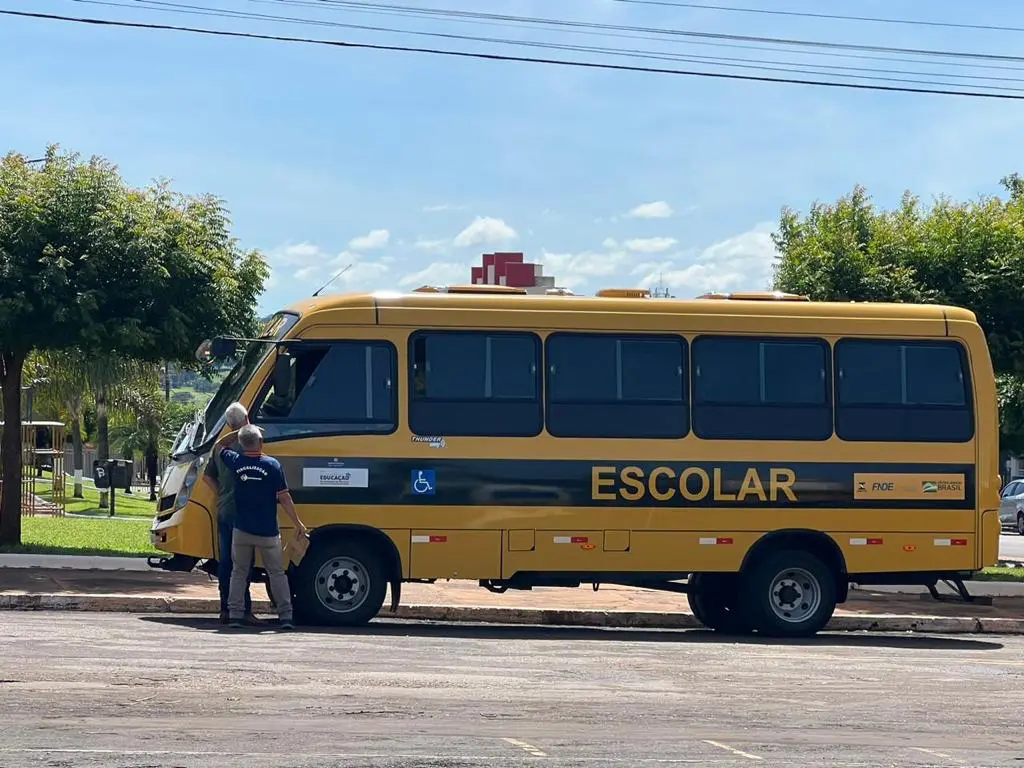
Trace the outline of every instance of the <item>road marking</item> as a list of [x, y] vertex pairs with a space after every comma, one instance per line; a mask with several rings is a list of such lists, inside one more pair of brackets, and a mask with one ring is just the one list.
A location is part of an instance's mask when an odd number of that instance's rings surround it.
[[534, 746], [526, 742], [510, 738], [503, 738], [502, 740], [510, 744], [519, 748], [535, 757], [547, 757], [546, 753]]
[[945, 759], [953, 759], [951, 755], [926, 748], [912, 747], [912, 750], [921, 752], [932, 756], [939, 757]]
[[718, 748], [748, 759], [758, 761], [764, 760], [763, 758], [735, 748], [719, 742], [711, 740], [704, 740], [705, 743]]

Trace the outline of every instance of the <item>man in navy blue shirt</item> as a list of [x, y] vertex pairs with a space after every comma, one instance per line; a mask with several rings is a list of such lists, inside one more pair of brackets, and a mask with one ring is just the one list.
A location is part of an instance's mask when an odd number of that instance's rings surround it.
[[232, 568], [228, 600], [229, 624], [233, 627], [243, 627], [244, 599], [250, 570], [256, 549], [260, 552], [283, 629], [294, 629], [290, 590], [284, 567], [284, 558], [277, 516], [278, 502], [284, 508], [299, 535], [306, 535], [306, 529], [299, 519], [279, 461], [262, 453], [263, 441], [260, 429], [248, 423], [237, 432], [237, 440], [242, 452], [227, 447], [236, 436], [230, 434], [218, 442], [217, 448], [225, 466], [234, 476], [235, 519], [232, 540]]

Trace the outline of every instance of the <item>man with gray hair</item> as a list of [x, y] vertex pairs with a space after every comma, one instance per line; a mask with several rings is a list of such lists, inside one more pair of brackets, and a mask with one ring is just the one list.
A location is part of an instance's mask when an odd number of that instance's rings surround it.
[[[228, 601], [230, 580], [233, 567], [232, 553], [233, 535], [235, 524], [235, 476], [225, 465], [219, 451], [215, 448], [205, 469], [203, 479], [217, 492], [218, 504], [218, 527], [219, 553], [217, 574], [219, 585], [221, 623], [228, 623]], [[239, 402], [234, 402], [226, 408], [225, 418], [232, 435], [249, 423], [247, 408]], [[245, 614], [248, 621], [253, 622], [250, 590], [247, 583], [245, 594]], [[230, 442], [230, 447], [237, 452], [242, 451], [239, 442], [235, 439]]]
[[259, 551], [267, 574], [282, 629], [294, 629], [290, 587], [284, 568], [284, 557], [276, 508], [279, 502], [291, 520], [298, 535], [307, 535], [306, 528], [299, 519], [280, 463], [263, 452], [262, 432], [256, 427], [248, 423], [237, 432], [237, 439], [242, 452], [226, 447], [233, 437], [229, 435], [219, 441], [217, 448], [225, 465], [235, 476], [235, 515], [232, 558], [233, 562], [228, 602], [230, 627], [243, 627], [243, 598], [255, 552]]

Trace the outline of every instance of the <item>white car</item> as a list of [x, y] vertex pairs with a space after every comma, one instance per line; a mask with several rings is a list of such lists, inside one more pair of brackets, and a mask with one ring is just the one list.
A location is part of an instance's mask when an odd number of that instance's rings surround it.
[[1001, 492], [1000, 513], [999, 511], [1001, 526], [1015, 528], [1018, 534], [1024, 536], [1024, 479], [1011, 481]]

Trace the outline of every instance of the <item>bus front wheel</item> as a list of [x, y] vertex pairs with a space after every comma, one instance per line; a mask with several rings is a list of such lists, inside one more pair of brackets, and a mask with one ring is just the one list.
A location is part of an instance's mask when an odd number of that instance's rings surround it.
[[820, 559], [808, 553], [795, 550], [785, 550], [771, 553], [757, 560], [744, 575], [742, 593], [745, 612], [760, 634], [776, 637], [809, 637], [824, 629], [833, 615], [837, 602], [836, 578]]
[[706, 573], [693, 575], [689, 580], [690, 588], [688, 595], [688, 601], [695, 618], [707, 628], [726, 634], [748, 634], [752, 629], [741, 609], [739, 595], [739, 580], [735, 574]]
[[313, 544], [302, 560], [297, 570], [293, 587], [298, 617], [305, 623], [334, 626], [364, 626], [378, 614], [385, 598], [388, 581], [380, 558], [373, 547], [358, 539], [328, 539]]

